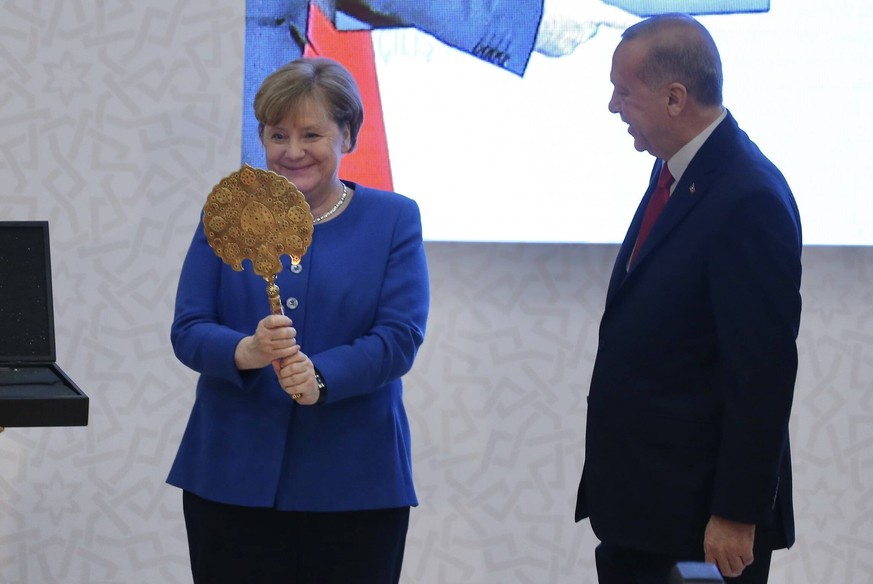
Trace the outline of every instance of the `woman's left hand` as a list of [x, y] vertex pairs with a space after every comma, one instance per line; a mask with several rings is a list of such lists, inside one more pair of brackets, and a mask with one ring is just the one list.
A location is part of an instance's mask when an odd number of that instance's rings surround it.
[[273, 362], [273, 366], [280, 384], [284, 391], [290, 395], [300, 405], [312, 405], [318, 402], [320, 394], [315, 376], [315, 369], [311, 360], [300, 350], [299, 345], [295, 345], [296, 350], [293, 354], [282, 359]]

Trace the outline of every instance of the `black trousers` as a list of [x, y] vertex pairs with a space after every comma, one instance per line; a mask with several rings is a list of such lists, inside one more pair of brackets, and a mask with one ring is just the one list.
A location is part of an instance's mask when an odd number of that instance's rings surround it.
[[395, 584], [399, 582], [409, 518], [409, 507], [377, 510], [327, 513], [278, 511], [274, 509], [245, 507], [212, 502], [188, 492], [183, 492], [183, 506], [194, 584], [385, 584]]
[[[595, 550], [595, 558], [599, 584], [668, 584], [672, 568], [681, 559], [671, 556], [628, 549], [601, 543]], [[763, 545], [761, 550], [756, 545], [753, 550], [755, 559], [738, 578], [724, 578], [725, 584], [767, 584], [772, 552], [773, 551]], [[682, 558], [682, 560], [703, 561], [703, 553], [697, 558]]]

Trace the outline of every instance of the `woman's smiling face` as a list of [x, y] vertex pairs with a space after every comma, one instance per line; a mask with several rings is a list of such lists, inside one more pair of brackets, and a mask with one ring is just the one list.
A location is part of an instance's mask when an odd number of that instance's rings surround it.
[[265, 125], [261, 137], [265, 147], [267, 167], [291, 181], [303, 194], [313, 208], [334, 197], [340, 184], [338, 174], [340, 160], [350, 149], [350, 134], [348, 126], [341, 127], [330, 117], [326, 108], [316, 98], [308, 98], [295, 105], [277, 125]]

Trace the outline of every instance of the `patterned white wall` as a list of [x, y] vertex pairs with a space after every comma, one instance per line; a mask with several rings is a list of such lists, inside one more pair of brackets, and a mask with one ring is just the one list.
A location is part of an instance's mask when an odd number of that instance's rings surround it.
[[[0, 583], [190, 583], [179, 492], [163, 484], [192, 401], [193, 374], [174, 361], [167, 337], [178, 270], [205, 196], [220, 178], [238, 166], [243, 23], [242, 2], [235, 0], [112, 2], [26, 0], [3, 2], [0, 15], [0, 219], [47, 219], [51, 222], [58, 362], [91, 397], [91, 422], [87, 428], [9, 429], [0, 438]], [[408, 583], [575, 584], [594, 582], [591, 530], [571, 520], [582, 456], [586, 391], [614, 246], [428, 244], [434, 299], [427, 340], [407, 384], [407, 401], [414, 432], [416, 479], [422, 505], [414, 511], [403, 578]], [[809, 248], [805, 250], [804, 301], [800, 371], [793, 419], [799, 542], [792, 551], [776, 554], [772, 582], [781, 584], [873, 582], [873, 248]]]

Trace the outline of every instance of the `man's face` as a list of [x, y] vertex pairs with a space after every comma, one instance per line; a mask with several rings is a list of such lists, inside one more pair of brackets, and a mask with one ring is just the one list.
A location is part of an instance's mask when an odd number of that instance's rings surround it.
[[634, 139], [634, 147], [639, 151], [646, 151], [659, 158], [667, 158], [664, 146], [667, 141], [666, 132], [670, 118], [668, 114], [669, 94], [667, 85], [653, 90], [640, 79], [637, 74], [645, 56], [646, 47], [643, 40], [621, 41], [614, 54], [610, 78], [614, 88], [608, 107], [610, 112], [619, 114], [622, 120], [628, 124], [628, 131]]

